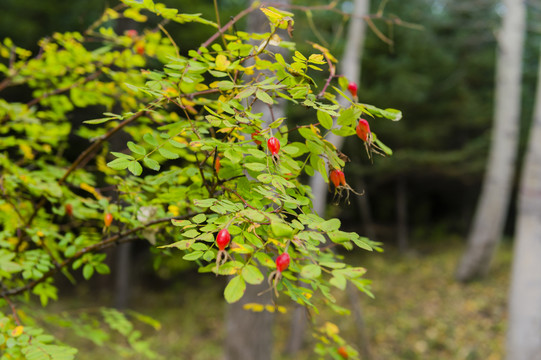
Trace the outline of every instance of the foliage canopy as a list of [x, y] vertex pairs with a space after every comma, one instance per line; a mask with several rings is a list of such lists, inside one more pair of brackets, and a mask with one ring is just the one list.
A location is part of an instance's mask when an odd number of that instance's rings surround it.
[[[316, 313], [320, 302], [343, 314], [348, 311], [336, 305], [331, 288], [345, 289], [347, 281], [370, 295], [368, 281], [362, 277], [366, 269], [348, 265], [332, 248], [379, 250], [378, 244], [351, 232], [341, 231], [339, 219], [326, 220], [311, 211], [310, 189], [298, 180], [302, 173], [312, 176], [318, 171], [327, 179], [329, 170], [345, 168], [344, 158], [325, 138], [330, 132], [343, 136], [354, 135], [360, 115], [398, 120], [401, 113], [360, 103], [346, 95], [348, 80], [335, 75], [336, 60], [325, 47], [314, 45], [312, 55], [295, 51], [295, 44], [277, 33], [279, 29], [294, 30], [293, 13], [269, 7], [261, 8], [269, 20], [270, 30], [260, 35], [232, 30], [236, 21], [258, 8], [247, 8], [222, 27], [198, 14], [184, 14], [149, 0], [140, 3], [126, 0], [122, 6], [108, 10], [84, 33], [58, 33], [41, 41], [39, 54], [33, 54], [5, 39], [0, 46], [1, 91], [13, 86], [31, 91], [28, 102], [12, 102], [0, 98], [0, 167], [0, 218], [3, 225], [0, 235], [0, 348], [4, 359], [72, 359], [77, 351], [54, 340], [28, 313], [22, 318], [16, 304], [37, 295], [44, 307], [58, 296], [54, 276], [60, 273], [75, 283], [74, 274], [80, 270], [84, 278], [110, 273], [102, 250], [118, 243], [146, 239], [156, 252], [179, 253], [183, 259], [198, 263], [199, 271], [231, 276], [224, 293], [226, 302], [239, 301], [248, 285], [269, 281], [269, 289], [287, 296]], [[215, 34], [195, 50], [180, 49], [163, 26], [172, 21], [216, 28]], [[265, 122], [263, 114], [252, 111], [256, 102], [267, 104], [270, 114], [278, 100], [313, 109], [314, 123], [297, 127], [281, 117]], [[100, 312], [105, 323], [128, 339], [131, 351], [154, 357], [124, 313], [105, 308]], [[319, 353], [337, 356], [336, 347], [345, 343], [333, 326], [320, 327], [319, 338], [330, 345], [316, 347]], [[114, 24], [124, 18], [144, 25], [150, 12], [164, 19], [156, 28], [118, 33]], [[72, 135], [86, 139], [88, 145], [73, 161], [66, 152], [75, 148], [68, 142]], [[224, 228], [233, 236], [228, 248], [220, 253], [215, 244], [215, 233]], [[97, 108], [104, 116], [77, 125], [70, 120], [75, 112], [95, 113]], [[292, 260], [288, 268], [276, 276], [275, 257], [287, 252]], [[373, 132], [366, 145], [367, 151], [389, 152]], [[287, 47], [294, 53], [290, 60], [269, 48], [273, 46]], [[329, 71], [325, 84], [316, 84], [310, 73]], [[276, 155], [269, 151], [267, 141], [274, 136], [281, 145]], [[132, 140], [119, 145], [115, 136], [124, 131]], [[348, 108], [339, 107], [337, 95], [350, 99]], [[89, 331], [87, 336], [99, 343], [104, 335]], [[289, 141], [291, 132], [298, 132], [303, 141]], [[347, 346], [352, 359], [357, 355], [353, 347]], [[349, 192], [349, 186], [337, 190]]]

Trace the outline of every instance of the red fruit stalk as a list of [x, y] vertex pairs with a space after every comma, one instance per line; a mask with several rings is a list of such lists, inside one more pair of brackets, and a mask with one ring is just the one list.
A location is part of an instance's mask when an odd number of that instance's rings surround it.
[[229, 232], [227, 229], [224, 229], [220, 230], [216, 237], [216, 243], [219, 249], [219, 250], [223, 251], [226, 248], [230, 241], [231, 237]]
[[276, 258], [276, 263], [277, 271], [280, 272], [281, 272], [287, 269], [290, 263], [290, 255], [287, 253], [283, 253]]
[[350, 93], [351, 93], [353, 97], [357, 97], [358, 86], [357, 85], [355, 82], [350, 82], [348, 85], [348, 89]]
[[273, 137], [272, 137], [268, 139], [267, 144], [270, 151], [272, 155], [277, 155], [280, 149], [280, 143], [277, 138]]
[[367, 121], [363, 119], [360, 119], [358, 124], [356, 128], [356, 132], [359, 138], [365, 142], [369, 140], [369, 136], [371, 131], [369, 125]]
[[216, 157], [215, 165], [215, 169], [217, 173], [218, 173], [221, 167], [220, 158], [218, 157]]
[[105, 227], [109, 227], [112, 223], [113, 219], [113, 215], [110, 213], [106, 213], [104, 216], [104, 223]]

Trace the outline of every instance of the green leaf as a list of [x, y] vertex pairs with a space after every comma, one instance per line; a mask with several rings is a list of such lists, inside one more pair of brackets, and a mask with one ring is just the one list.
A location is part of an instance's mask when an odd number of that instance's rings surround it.
[[347, 279], [343, 276], [337, 273], [333, 272], [333, 276], [334, 275], [329, 281], [329, 283], [341, 290], [345, 290], [347, 283]]
[[331, 116], [327, 113], [319, 110], [317, 112], [317, 118], [320, 123], [323, 127], [327, 129], [331, 129], [333, 125], [333, 120]]
[[246, 290], [246, 284], [243, 278], [239, 274], [229, 281], [224, 291], [224, 295], [225, 299], [228, 303], [233, 303], [241, 299], [244, 294]]
[[192, 261], [199, 259], [202, 256], [204, 252], [200, 250], [197, 250], [183, 256], [184, 261], [185, 260]]
[[148, 157], [144, 157], [146, 158], [143, 158], [143, 162], [146, 167], [156, 171], [159, 171], [160, 169], [160, 165], [157, 161], [152, 159]]
[[364, 237], [353, 237], [355, 238], [351, 239], [357, 246], [361, 248], [369, 251], [373, 251], [372, 245], [371, 247], [368, 241], [367, 241], [368, 239]]
[[106, 264], [100, 263], [101, 264], [97, 264], [95, 267], [96, 272], [103, 275], [108, 274], [110, 273], [110, 269]]
[[308, 264], [310, 265], [305, 265], [301, 270], [301, 276], [308, 279], [313, 279], [319, 277], [321, 274], [321, 269], [318, 265], [314, 264]]
[[139, 145], [138, 145], [131, 141], [130, 140], [127, 144], [128, 148], [133, 152], [140, 155], [146, 155], [146, 153], [147, 153], [145, 148]]
[[[374, 141], [387, 155], [391, 156], [393, 153], [392, 149], [391, 149], [380, 141], [377, 137], [374, 137]], [[374, 133], [373, 134], [374, 136]]]
[[206, 219], [206, 215], [204, 214], [196, 214], [192, 219], [193, 222], [198, 224], [203, 223]]
[[244, 89], [235, 96], [235, 98], [239, 99], [243, 99], [248, 97], [252, 95], [257, 89], [256, 87], [252, 86], [251, 86]]
[[252, 265], [248, 265], [243, 268], [243, 269], [241, 273], [242, 276], [245, 281], [250, 284], [255, 285], [259, 284], [264, 281], [264, 277], [260, 270], [256, 267]]
[[263, 171], [267, 169], [267, 165], [266, 164], [258, 163], [247, 163], [243, 165], [250, 170], [254, 171], [259, 172]]
[[126, 169], [130, 164], [131, 162], [132, 161], [125, 158], [118, 158], [114, 160], [108, 163], [107, 162], [107, 166], [115, 170], [121, 170]]
[[104, 123], [114, 119], [117, 119], [117, 117], [105, 117], [107, 118], [102, 118], [90, 120], [83, 121], [83, 123], [88, 124], [92, 124], [94, 125]]
[[278, 221], [274, 221], [272, 222], [271, 223], [271, 229], [273, 233], [276, 237], [289, 237], [293, 235], [293, 229], [287, 224], [283, 222]]
[[179, 158], [179, 155], [173, 152], [162, 147], [163, 148], [159, 148], [158, 151], [164, 158], [169, 159], [175, 159]]
[[85, 264], [85, 265], [83, 268], [83, 277], [87, 280], [89, 280], [92, 276], [94, 272], [94, 267], [90, 264]]
[[225, 91], [233, 89], [235, 85], [233, 82], [229, 81], [221, 81], [217, 83], [218, 88], [221, 90]]
[[192, 223], [188, 220], [182, 220], [172, 219], [171, 221], [173, 226], [184, 226], [189, 225]]
[[143, 136], [143, 140], [149, 144], [150, 145], [156, 147], [159, 145], [157, 140], [154, 136], [153, 134], [149, 133], [145, 133]]
[[137, 176], [141, 175], [143, 169], [141, 165], [138, 161], [133, 161], [128, 165], [128, 169], [133, 175]]
[[367, 268], [359, 267], [349, 267], [347, 268], [333, 271], [333, 275], [335, 272], [341, 274], [350, 278], [356, 278], [361, 276], [365, 274], [367, 270], [365, 269]]
[[196, 239], [193, 239], [189, 240], [184, 240], [178, 241], [174, 243], [166, 245], [160, 246], [157, 248], [169, 248], [174, 247], [179, 249], [180, 250], [186, 250], [190, 248], [194, 244], [195, 240]]
[[271, 105], [273, 104], [273, 100], [271, 96], [270, 96], [265, 92], [259, 89], [256, 92], [256, 97], [263, 102], [268, 104]]

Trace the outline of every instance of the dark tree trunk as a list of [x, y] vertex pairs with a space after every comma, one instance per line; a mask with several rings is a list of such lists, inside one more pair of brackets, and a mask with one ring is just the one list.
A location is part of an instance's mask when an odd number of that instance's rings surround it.
[[274, 320], [274, 314], [266, 311], [260, 312], [253, 312], [245, 310], [243, 306], [248, 303], [268, 304], [272, 304], [272, 292], [268, 291], [262, 296], [257, 296], [260, 292], [265, 291], [269, 285], [265, 282], [258, 286], [248, 285], [245, 294], [241, 300], [228, 306], [226, 326], [226, 334], [228, 334], [225, 345], [226, 360], [269, 360], [272, 358], [273, 342], [273, 336], [272, 332]]
[[[225, 351], [225, 360], [270, 360], [272, 356], [273, 344], [273, 334], [272, 330], [274, 319], [274, 314], [266, 311], [260, 312], [252, 312], [244, 309], [243, 305], [247, 303], [272, 304], [272, 292], [268, 291], [259, 296], [260, 293], [269, 287], [265, 281], [262, 285], [254, 286], [248, 285], [245, 294], [239, 302], [229, 305], [226, 317], [227, 334], [232, 334], [226, 338]], [[269, 124], [275, 119], [285, 116], [285, 102], [280, 102], [272, 107], [272, 112], [268, 105], [256, 100], [253, 107], [253, 112], [257, 113], [262, 112], [265, 123]], [[253, 11], [248, 18], [248, 32], [264, 33], [269, 31], [268, 19], [259, 11]], [[268, 50], [275, 52], [283, 52], [283, 49], [269, 45]], [[279, 0], [274, 3], [288, 4], [290, 0]], [[287, 33], [280, 33], [280, 37], [287, 38]], [[265, 269], [261, 269], [264, 274]]]

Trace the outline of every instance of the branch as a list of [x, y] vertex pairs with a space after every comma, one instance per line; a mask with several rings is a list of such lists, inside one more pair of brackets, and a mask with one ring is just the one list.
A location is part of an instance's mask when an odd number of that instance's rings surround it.
[[124, 127], [145, 114], [148, 111], [146, 110], [141, 110], [136, 113], [129, 118], [120, 123], [114, 128], [104, 135], [100, 137], [82, 153], [79, 156], [72, 164], [65, 173], [59, 181], [58, 180], [59, 185], [62, 185], [70, 174], [76, 169], [79, 164], [104, 142], [108, 139], [113, 135]]
[[253, 2], [252, 6], [242, 11], [234, 17], [201, 45], [198, 50], [196, 54], [201, 54], [202, 49], [207, 47], [219, 37], [221, 36], [230, 28], [243, 17], [250, 13], [258, 8], [257, 6], [257, 2]]
[[193, 213], [190, 213], [183, 216], [163, 218], [151, 221], [140, 226], [115, 235], [105, 239], [100, 242], [88, 246], [80, 250], [73, 255], [62, 262], [56, 267], [51, 269], [40, 277], [20, 287], [9, 290], [3, 290], [0, 294], [3, 298], [16, 295], [32, 289], [36, 286], [57, 273], [61, 269], [69, 265], [87, 253], [101, 250], [112, 246], [118, 243], [136, 240], [138, 237], [133, 237], [129, 239], [126, 239], [128, 236], [154, 225], [170, 221], [173, 219], [184, 220], [197, 214]]

